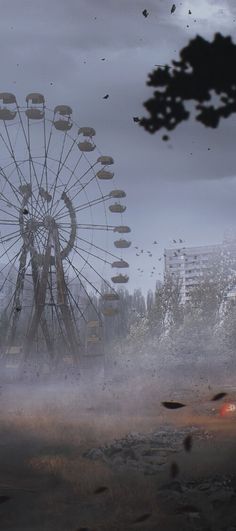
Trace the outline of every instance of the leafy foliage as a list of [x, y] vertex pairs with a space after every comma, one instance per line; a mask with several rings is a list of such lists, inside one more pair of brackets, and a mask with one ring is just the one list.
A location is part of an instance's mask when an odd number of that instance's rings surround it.
[[[182, 122], [190, 118], [190, 113], [186, 108], [185, 103], [193, 99], [197, 111], [196, 120], [200, 122], [207, 127], [216, 128], [219, 124], [221, 118], [227, 118], [236, 111], [236, 71], [234, 66], [236, 62], [236, 46], [232, 41], [230, 36], [224, 37], [218, 32], [211, 43], [200, 36], [190, 41], [188, 45], [180, 51], [180, 61], [172, 61], [172, 67], [158, 68], [150, 74], [146, 85], [156, 88], [152, 97], [143, 104], [151, 117], [141, 119], [139, 123], [150, 133], [154, 133], [162, 128], [166, 128], [169, 131], [174, 129]], [[212, 101], [212, 91], [220, 97], [220, 104], [215, 106]]]

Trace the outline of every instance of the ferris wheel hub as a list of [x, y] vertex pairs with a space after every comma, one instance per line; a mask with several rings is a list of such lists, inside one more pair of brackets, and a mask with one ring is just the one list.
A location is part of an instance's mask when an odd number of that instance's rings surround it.
[[38, 228], [39, 228], [40, 224], [35, 218], [31, 218], [31, 219], [27, 221], [26, 228], [26, 232], [33, 232], [33, 233], [37, 232]]
[[44, 218], [43, 223], [44, 227], [49, 230], [50, 229], [54, 228], [56, 226], [56, 222], [54, 218], [50, 215], [46, 215]]

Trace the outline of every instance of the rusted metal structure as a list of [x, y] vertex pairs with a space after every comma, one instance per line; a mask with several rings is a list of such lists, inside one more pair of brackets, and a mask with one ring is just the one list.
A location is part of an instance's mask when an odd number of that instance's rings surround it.
[[[124, 234], [130, 232], [130, 228], [122, 224], [122, 215], [126, 208], [119, 201], [127, 195], [121, 189], [107, 190], [115, 174], [108, 168], [114, 164], [113, 157], [100, 154], [94, 142], [95, 130], [91, 127], [78, 127], [72, 119], [72, 108], [67, 105], [57, 105], [52, 111], [46, 107], [44, 96], [39, 93], [31, 93], [26, 96], [26, 104], [20, 107], [14, 94], [2, 92], [0, 96], [0, 214], [0, 292], [7, 291], [1, 311], [7, 312], [7, 326], [5, 332], [4, 355], [14, 351], [20, 343], [25, 363], [45, 348], [51, 362], [58, 362], [65, 354], [76, 363], [86, 350], [88, 344], [95, 341], [94, 329], [100, 330], [103, 319], [117, 314], [119, 298], [111, 283], [127, 283], [129, 276], [118, 274], [120, 269], [130, 266], [123, 258], [122, 252], [132, 244], [125, 239], [106, 241], [115, 233]], [[117, 275], [108, 280], [107, 267], [117, 268]], [[101, 296], [100, 309], [96, 307], [93, 300], [93, 292]], [[108, 222], [108, 216], [120, 217], [120, 224]], [[84, 344], [81, 338], [81, 328], [84, 321], [86, 330]], [[110, 243], [120, 250], [120, 257], [109, 249]]]

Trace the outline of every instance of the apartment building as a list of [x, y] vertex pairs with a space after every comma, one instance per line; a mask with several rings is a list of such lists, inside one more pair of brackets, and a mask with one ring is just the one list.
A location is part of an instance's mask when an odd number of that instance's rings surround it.
[[223, 239], [225, 240], [220, 244], [201, 246], [191, 247], [179, 246], [177, 243], [173, 248], [164, 250], [165, 277], [169, 276], [176, 279], [179, 278], [181, 285], [181, 299], [183, 303], [187, 302], [189, 300], [191, 291], [200, 281], [206, 273], [211, 271], [220, 263], [228, 263], [232, 269], [232, 271], [236, 270], [236, 240]]

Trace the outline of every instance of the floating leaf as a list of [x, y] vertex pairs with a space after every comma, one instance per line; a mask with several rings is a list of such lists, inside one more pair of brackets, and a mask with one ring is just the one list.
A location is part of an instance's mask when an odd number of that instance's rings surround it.
[[220, 400], [224, 398], [226, 395], [227, 397], [227, 393], [225, 392], [221, 392], [217, 394], [213, 396], [214, 397], [210, 400], [215, 401]]
[[104, 492], [110, 489], [107, 488], [109, 487], [103, 486], [99, 487], [94, 491], [94, 494], [99, 494]]
[[170, 409], [177, 409], [181, 408], [186, 407], [186, 405], [182, 403], [178, 402], [176, 402], [172, 401], [172, 402], [171, 402], [166, 401], [162, 402], [162, 404], [165, 408]]

